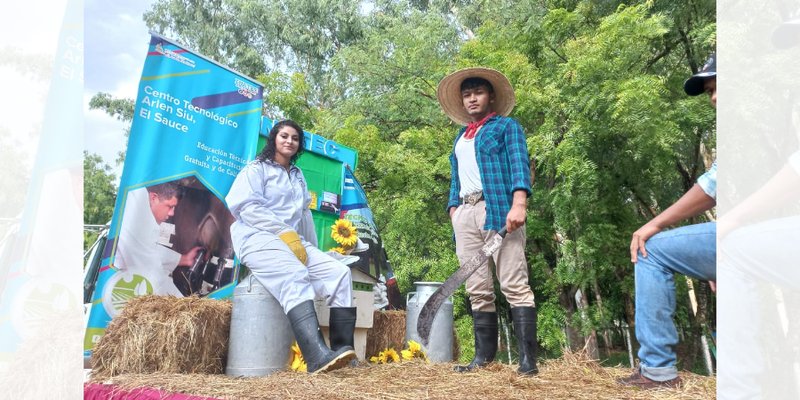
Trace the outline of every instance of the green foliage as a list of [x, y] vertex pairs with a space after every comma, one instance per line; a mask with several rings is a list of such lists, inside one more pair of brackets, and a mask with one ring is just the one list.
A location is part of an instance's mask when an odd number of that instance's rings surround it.
[[464, 364], [469, 363], [475, 355], [474, 342], [474, 335], [472, 323], [472, 318], [468, 315], [464, 315], [454, 321], [454, 325], [456, 332], [456, 336], [459, 343], [460, 354], [457, 361]]
[[[628, 247], [631, 233], [682, 195], [702, 172], [715, 144], [715, 113], [704, 97], [690, 98], [683, 93], [682, 83], [702, 62], [716, 44], [715, 3], [710, 0], [687, 2], [666, 1], [550, 0], [544, 2], [436, 0], [381, 0], [370, 2], [335, 0], [159, 0], [145, 16], [148, 26], [171, 36], [213, 58], [265, 83], [265, 113], [275, 118], [293, 118], [305, 128], [359, 150], [357, 177], [365, 189], [403, 294], [413, 289], [413, 281], [443, 280], [458, 267], [449, 218], [444, 209], [450, 183], [449, 156], [457, 129], [441, 112], [435, 96], [439, 80], [457, 68], [482, 64], [505, 72], [515, 89], [517, 102], [512, 115], [524, 126], [535, 176], [527, 223], [529, 274], [539, 311], [539, 340], [547, 355], [558, 355], [567, 343], [583, 347], [572, 335], [608, 328], [621, 319], [632, 323], [633, 282]], [[462, 363], [472, 358], [472, 330], [463, 287], [453, 296]], [[92, 105], [124, 120], [133, 106], [100, 93]], [[695, 322], [684, 303], [676, 316], [682, 330]], [[574, 296], [579, 288], [589, 303], [580, 313]], [[498, 311], [506, 312], [508, 304], [498, 300]]]
[[[84, 151], [84, 224], [101, 225], [108, 223], [112, 216], [117, 192], [117, 188], [115, 183], [116, 177], [111, 171], [111, 166], [104, 162], [101, 156]], [[96, 234], [84, 233], [84, 250], [96, 239]]]
[[566, 340], [564, 328], [567, 323], [566, 318], [566, 314], [563, 308], [551, 303], [546, 303], [542, 304], [537, 304], [537, 308], [538, 314], [537, 318], [539, 322], [537, 335], [538, 333], [539, 342], [545, 351], [554, 352], [556, 356], [560, 353], [561, 348], [565, 346]]

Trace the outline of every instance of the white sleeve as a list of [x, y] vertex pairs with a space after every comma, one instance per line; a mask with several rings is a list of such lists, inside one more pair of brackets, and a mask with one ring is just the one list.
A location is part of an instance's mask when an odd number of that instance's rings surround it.
[[299, 225], [299, 235], [308, 242], [314, 246], [319, 248], [313, 217], [310, 207], [312, 199], [307, 186], [307, 182], [302, 171], [298, 169], [299, 176], [304, 184], [305, 190], [304, 189], [303, 213]]
[[226, 198], [228, 206], [233, 216], [240, 222], [253, 228], [269, 232], [278, 235], [293, 228], [279, 221], [276, 215], [269, 209], [268, 204], [263, 192], [264, 184], [267, 178], [265, 170], [256, 161], [245, 166], [236, 177]]
[[715, 159], [710, 168], [703, 175], [698, 178], [697, 183], [708, 196], [716, 200], [717, 189], [716, 191], [717, 183], [717, 164]]
[[300, 231], [298, 232], [301, 237], [314, 246], [318, 248], [318, 239], [316, 234], [315, 227], [312, 214], [310, 209], [306, 209], [300, 222]]
[[157, 246], [157, 226], [151, 211], [146, 188], [139, 188], [128, 192], [119, 229], [114, 257], [114, 267], [123, 270], [143, 271], [158, 265], [163, 265], [159, 254], [153, 246]]

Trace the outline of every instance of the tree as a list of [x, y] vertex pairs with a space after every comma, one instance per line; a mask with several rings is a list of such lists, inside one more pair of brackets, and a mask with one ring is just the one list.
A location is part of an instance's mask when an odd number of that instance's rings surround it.
[[[529, 273], [540, 314], [539, 339], [548, 355], [557, 355], [567, 343], [576, 349], [593, 340], [598, 354], [616, 346], [620, 336], [611, 332], [623, 321], [633, 324], [633, 271], [627, 256], [630, 233], [682, 195], [705, 169], [715, 146], [714, 112], [704, 99], [686, 97], [681, 82], [697, 68], [715, 44], [715, 4], [712, 0], [670, 1], [550, 0], [541, 2], [438, 0], [380, 0], [372, 2], [305, 0], [161, 0], [144, 16], [148, 26], [265, 83], [266, 115], [296, 119], [307, 129], [359, 150], [357, 175], [366, 191], [403, 293], [417, 280], [442, 280], [457, 268], [450, 224], [444, 208], [450, 180], [448, 157], [458, 127], [449, 122], [436, 103], [436, 85], [448, 73], [460, 67], [482, 65], [499, 69], [509, 77], [518, 97], [513, 115], [525, 128], [536, 177], [527, 221]], [[678, 321], [689, 343], [698, 342], [697, 326], [714, 313], [708, 296], [700, 296], [704, 313], [694, 317], [684, 301], [679, 304]], [[462, 288], [455, 296], [456, 323], [462, 343], [472, 342], [466, 298]], [[95, 105], [123, 119], [128, 105], [100, 96]], [[509, 308], [500, 295], [499, 309], [502, 315]]]
[[[107, 224], [110, 220], [112, 216], [117, 192], [117, 188], [115, 182], [116, 178], [114, 174], [110, 172], [111, 168], [108, 164], [104, 162], [101, 156], [84, 151], [84, 224], [99, 225]], [[84, 233], [84, 249], [87, 249], [94, 239], [96, 239], [96, 234]]]
[[362, 22], [361, 3], [345, 0], [304, 0], [300, 1], [256, 0], [162, 0], [155, 3], [150, 11], [145, 13], [144, 20], [150, 28], [175, 37], [186, 45], [249, 76], [258, 76], [262, 74], [278, 73], [290, 76], [294, 73], [300, 73], [305, 76], [310, 89], [306, 101], [311, 106], [330, 107], [332, 102], [343, 92], [331, 82], [330, 59], [342, 48], [361, 39]]

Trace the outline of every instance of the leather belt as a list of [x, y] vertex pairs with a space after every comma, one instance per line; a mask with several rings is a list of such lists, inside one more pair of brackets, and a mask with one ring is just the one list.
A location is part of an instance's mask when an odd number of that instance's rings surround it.
[[459, 198], [460, 205], [461, 204], [468, 204], [473, 205], [473, 206], [479, 202], [484, 200], [483, 192], [482, 191], [478, 191]]

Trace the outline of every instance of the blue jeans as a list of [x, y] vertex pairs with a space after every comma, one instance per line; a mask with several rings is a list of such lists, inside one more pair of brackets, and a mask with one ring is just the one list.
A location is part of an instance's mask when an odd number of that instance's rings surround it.
[[648, 256], [643, 258], [640, 253], [635, 268], [635, 326], [637, 339], [641, 346], [638, 353], [642, 375], [653, 380], [660, 381], [670, 380], [677, 377], [676, 356], [674, 349], [678, 342], [678, 334], [673, 320], [676, 304], [674, 273], [679, 273], [703, 280], [716, 280], [716, 222], [686, 226], [662, 232], [650, 238], [645, 244]]

